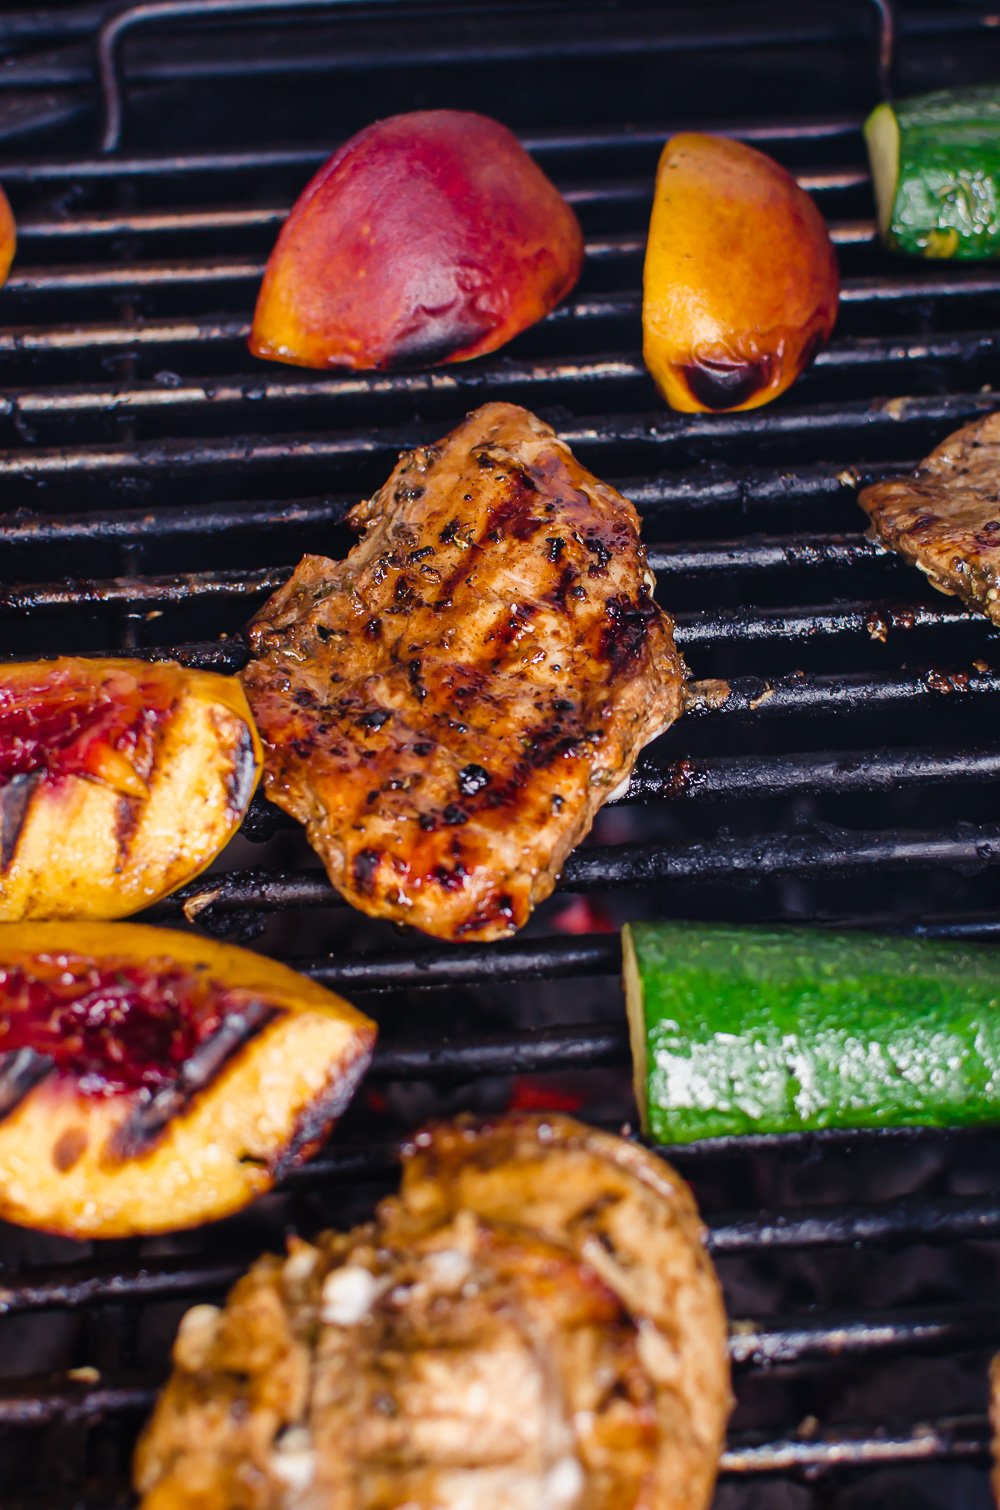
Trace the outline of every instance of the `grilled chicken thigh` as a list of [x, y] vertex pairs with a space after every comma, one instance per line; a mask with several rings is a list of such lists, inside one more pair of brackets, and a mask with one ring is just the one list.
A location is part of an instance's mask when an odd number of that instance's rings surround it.
[[1000, 410], [970, 424], [950, 436], [925, 459], [913, 477], [889, 481], [864, 489], [858, 500], [872, 520], [874, 536], [919, 568], [939, 591], [962, 598], [971, 608], [979, 609], [1000, 626]]
[[175, 1370], [139, 1449], [136, 1468], [144, 1510], [575, 1510], [702, 1510], [710, 1501], [730, 1400], [724, 1311], [690, 1193], [668, 1166], [640, 1148], [565, 1118], [516, 1117], [485, 1125], [449, 1124], [421, 1136], [406, 1160], [400, 1197], [383, 1203], [374, 1225], [294, 1245], [288, 1259], [265, 1258], [238, 1284], [222, 1312], [200, 1305], [184, 1318], [175, 1349]]
[[351, 516], [365, 536], [342, 563], [309, 555], [250, 625], [253, 659], [242, 677], [266, 750], [265, 779], [268, 796], [303, 823], [335, 886], [356, 906], [450, 940], [491, 939], [512, 932], [551, 891], [566, 856], [588, 831], [597, 808], [628, 779], [640, 750], [681, 712], [684, 669], [673, 643], [671, 621], [656, 604], [633, 505], [582, 467], [549, 427], [518, 406], [494, 403], [481, 408], [441, 442], [404, 455], [386, 484]]

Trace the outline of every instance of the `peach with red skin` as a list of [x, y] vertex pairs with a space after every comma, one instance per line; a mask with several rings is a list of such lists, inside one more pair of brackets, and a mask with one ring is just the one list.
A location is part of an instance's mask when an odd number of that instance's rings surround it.
[[790, 386], [829, 338], [837, 313], [839, 280], [836, 258], [821, 214], [790, 173], [768, 157], [740, 142], [701, 133], [680, 133], [666, 142], [658, 167], [644, 271], [643, 348], [645, 363], [670, 407], [684, 412], [749, 410], [771, 401]]
[[249, 347], [258, 356], [315, 368], [385, 369], [465, 360], [496, 349], [547, 314], [578, 281], [584, 243], [576, 215], [506, 126], [470, 111], [417, 111], [376, 122], [347, 141], [315, 176], [295, 204], [270, 257], [255, 311]]

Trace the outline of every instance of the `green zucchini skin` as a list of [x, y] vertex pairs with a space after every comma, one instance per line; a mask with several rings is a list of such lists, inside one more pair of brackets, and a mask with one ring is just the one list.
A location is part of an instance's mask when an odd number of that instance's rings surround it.
[[1000, 952], [984, 946], [794, 929], [771, 930], [690, 924], [634, 924], [623, 930], [626, 992], [635, 1067], [636, 1092], [644, 1132], [658, 1143], [677, 1144], [722, 1136], [843, 1128], [976, 1125], [1000, 1122]]
[[[976, 260], [1000, 258], [1000, 86], [984, 86], [952, 91], [941, 91], [875, 108], [864, 125], [879, 208], [879, 222], [884, 242], [891, 250], [914, 256]], [[890, 161], [896, 157], [894, 182]]]

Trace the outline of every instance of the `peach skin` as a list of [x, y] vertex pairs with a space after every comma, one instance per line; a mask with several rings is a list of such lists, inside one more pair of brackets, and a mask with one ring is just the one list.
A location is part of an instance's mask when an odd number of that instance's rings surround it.
[[582, 234], [574, 212], [505, 126], [469, 111], [438, 110], [403, 114], [373, 124], [346, 142], [314, 177], [295, 204], [269, 259], [253, 320], [249, 347], [257, 356], [315, 368], [386, 369], [465, 360], [496, 349], [549, 312], [577, 282], [583, 258]]
[[643, 349], [645, 363], [670, 407], [684, 412], [745, 410], [764, 405], [787, 389], [829, 338], [836, 317], [839, 283], [836, 258], [821, 214], [789, 173], [766, 156], [738, 142], [712, 135], [681, 133], [668, 140], [660, 157], [644, 268]]

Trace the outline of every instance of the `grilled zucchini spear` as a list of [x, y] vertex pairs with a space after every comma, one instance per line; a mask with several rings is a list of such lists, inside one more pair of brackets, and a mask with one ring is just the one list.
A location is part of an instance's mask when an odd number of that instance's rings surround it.
[[989, 947], [795, 929], [772, 930], [705, 925], [641, 924], [624, 929], [625, 984], [633, 1050], [636, 1092], [644, 1130], [660, 1143], [673, 1144], [726, 1135], [838, 1128], [967, 1125], [1000, 1123], [1000, 953]]
[[140, 910], [200, 873], [218, 854], [237, 829], [259, 779], [262, 749], [242, 689], [236, 680], [167, 663], [148, 664], [135, 660], [65, 658], [54, 661], [0, 665], [0, 922], [32, 918], [116, 918]]
[[872, 170], [881, 236], [891, 251], [930, 258], [989, 259], [1000, 257], [1000, 86], [991, 85], [954, 91], [941, 91], [875, 108], [864, 127]]
[[35, 923], [0, 926], [0, 1218], [74, 1237], [113, 1237], [175, 1230], [226, 1215], [261, 1193], [320, 1142], [347, 1104], [371, 1057], [376, 1028], [343, 1000], [286, 967], [241, 949], [169, 930], [126, 924]]

